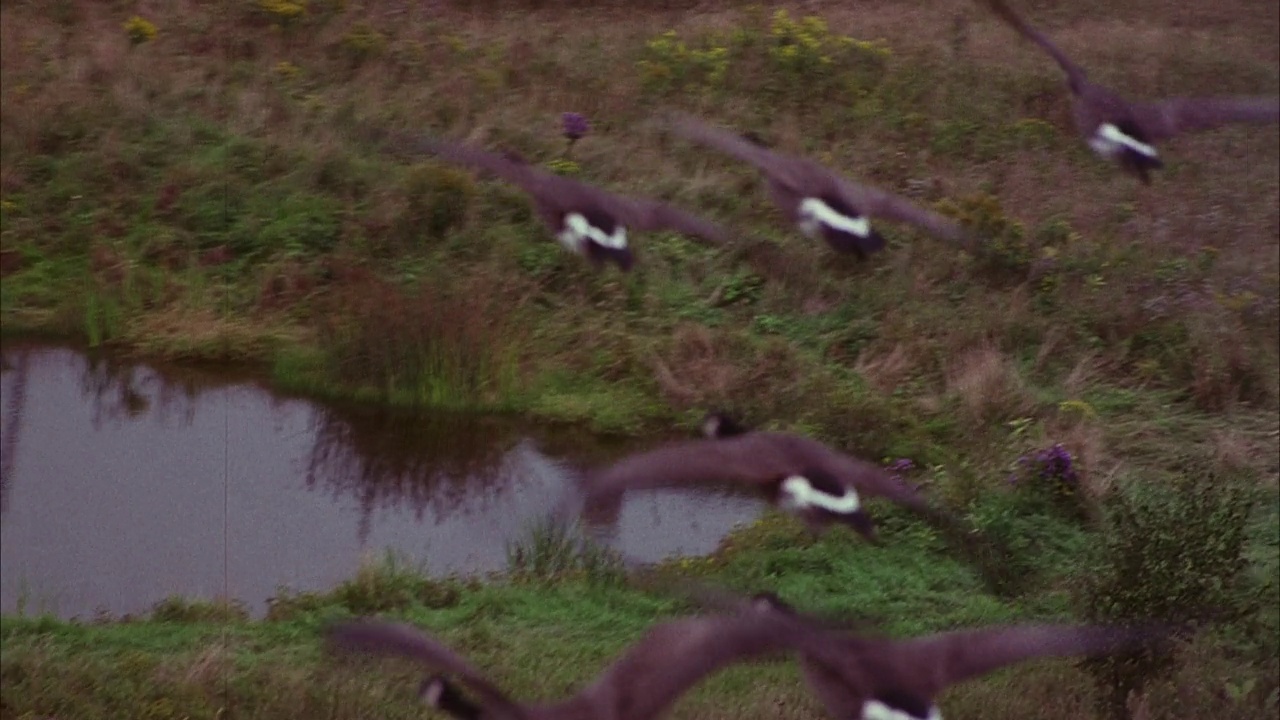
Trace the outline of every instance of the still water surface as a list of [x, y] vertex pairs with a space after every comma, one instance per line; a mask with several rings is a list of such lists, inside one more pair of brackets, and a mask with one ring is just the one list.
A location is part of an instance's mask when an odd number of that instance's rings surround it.
[[[140, 365], [54, 346], [7, 343], [0, 375], [0, 610], [52, 613], [65, 617], [143, 612], [168, 595], [238, 598], [258, 615], [278, 588], [323, 591], [352, 576], [364, 557], [379, 557], [389, 550], [438, 574], [503, 570], [506, 546], [552, 507], [567, 480], [565, 468], [594, 465], [656, 441], [628, 444], [519, 420], [327, 405], [277, 396], [250, 378], [176, 368]], [[639, 493], [626, 504], [614, 537], [619, 550], [642, 560], [709, 552], [732, 526], [755, 517], [761, 508], [751, 499], [717, 493]]]

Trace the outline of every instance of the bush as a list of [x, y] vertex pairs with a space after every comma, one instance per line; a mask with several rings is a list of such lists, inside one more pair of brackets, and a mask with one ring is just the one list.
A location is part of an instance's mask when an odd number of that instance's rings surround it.
[[460, 602], [463, 584], [451, 579], [434, 579], [427, 576], [424, 568], [410, 566], [389, 551], [380, 561], [362, 563], [355, 578], [342, 583], [330, 593], [292, 593], [284, 591], [268, 600], [267, 621], [282, 621], [323, 611], [335, 602], [355, 615], [369, 615], [383, 612], [400, 611], [417, 606], [435, 609], [454, 607]]
[[[1115, 494], [1107, 508], [1107, 531], [1102, 539], [1100, 564], [1080, 585], [1082, 614], [1091, 621], [1109, 623], [1158, 621], [1183, 626], [1238, 619], [1256, 609], [1246, 589], [1248, 560], [1244, 556], [1252, 498], [1243, 482], [1218, 474], [1206, 459], [1192, 458], [1182, 461], [1179, 476], [1173, 483], [1132, 485]], [[1123, 715], [1128, 694], [1170, 667], [1170, 659], [1143, 653], [1089, 661], [1086, 666], [1102, 687], [1102, 711], [1117, 716]]]
[[582, 577], [593, 583], [608, 585], [619, 585], [625, 582], [625, 566], [615, 552], [582, 535], [575, 529], [553, 520], [536, 523], [530, 527], [525, 540], [509, 543], [506, 551], [508, 571], [515, 579], [526, 581], [556, 581], [571, 577]]
[[971, 558], [991, 590], [1005, 597], [1014, 597], [1042, 584], [1048, 578], [1062, 575], [1067, 562], [1087, 548], [1092, 538], [1080, 526], [1062, 517], [1052, 503], [1052, 494], [1023, 482], [1004, 492], [996, 491], [983, 493], [970, 507], [968, 517], [980, 539], [977, 552]]
[[339, 210], [334, 203], [323, 197], [301, 194], [287, 197], [277, 205], [274, 216], [266, 219], [257, 231], [255, 241], [257, 248], [237, 248], [243, 251], [261, 249], [273, 252], [282, 250], [291, 255], [297, 255], [330, 251], [336, 245], [341, 235], [341, 229], [337, 214]]
[[749, 93], [762, 92], [777, 100], [831, 102], [878, 85], [885, 76], [890, 51], [883, 41], [864, 41], [830, 32], [824, 19], [815, 15], [793, 20], [785, 10], [779, 10], [764, 24], [749, 20], [728, 32], [710, 33], [684, 41], [673, 29], [648, 41], [637, 65], [643, 90], [660, 95], [692, 90], [699, 92], [730, 90]]
[[435, 240], [442, 239], [450, 231], [462, 225], [471, 202], [476, 194], [475, 184], [467, 173], [457, 169], [435, 164], [423, 164], [412, 169], [404, 185], [405, 208], [396, 221], [394, 233], [398, 240], [409, 243], [419, 240], [424, 232], [427, 238]]
[[961, 198], [956, 201], [943, 201], [939, 208], [943, 213], [954, 217], [981, 241], [975, 257], [975, 268], [996, 285], [1021, 283], [1027, 279], [1036, 257], [1024, 225], [1006, 215], [997, 197], [989, 194], [979, 194]]
[[1049, 447], [1033, 453], [1020, 456], [1008, 481], [1016, 487], [1018, 492], [1030, 499], [1041, 501], [1046, 505], [1075, 519], [1085, 519], [1088, 515], [1086, 500], [1081, 490], [1079, 474], [1075, 468], [1073, 455], [1059, 442]]
[[337, 282], [317, 314], [317, 330], [327, 352], [333, 377], [395, 402], [442, 407], [471, 407], [504, 397], [512, 381], [512, 351], [518, 340], [508, 340], [517, 330], [509, 321], [511, 308], [500, 304], [491, 296], [477, 293], [484, 279], [458, 281], [457, 287], [449, 287], [439, 279], [418, 283], [416, 288], [404, 287], [360, 271], [352, 271], [352, 277]]
[[169, 596], [153, 605], [151, 612], [151, 619], [158, 622], [189, 623], [198, 623], [202, 622], [217, 623], [242, 622], [249, 620], [249, 612], [243, 603], [237, 600], [221, 601], [190, 600], [179, 596]]

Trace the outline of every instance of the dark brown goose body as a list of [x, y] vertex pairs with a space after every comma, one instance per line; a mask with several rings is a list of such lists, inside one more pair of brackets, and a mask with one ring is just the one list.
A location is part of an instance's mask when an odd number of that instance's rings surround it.
[[787, 616], [768, 617], [758, 613], [734, 614], [681, 619], [655, 625], [584, 690], [567, 700], [543, 704], [524, 704], [508, 698], [472, 664], [424, 632], [408, 624], [373, 621], [344, 622], [331, 627], [327, 636], [333, 650], [400, 656], [420, 662], [437, 672], [456, 678], [478, 697], [472, 702], [440, 674], [423, 682], [419, 695], [430, 704], [461, 720], [653, 720], [664, 716], [683, 693], [708, 676], [735, 663], [791, 651], [817, 637], [802, 624]]
[[1070, 624], [1023, 624], [954, 631], [899, 640], [837, 629], [827, 619], [803, 615], [771, 593], [762, 593], [747, 599], [728, 592], [684, 583], [686, 590], [705, 605], [722, 609], [753, 608], [763, 616], [782, 615], [804, 622], [812, 629], [825, 631], [821, 642], [806, 644], [799, 657], [806, 682], [832, 718], [866, 720], [940, 720], [941, 714], [935, 699], [951, 686], [1021, 662], [1042, 658], [1096, 656], [1127, 651], [1162, 641], [1164, 632], [1157, 628], [1133, 628]]
[[1113, 161], [1145, 183], [1150, 183], [1150, 172], [1164, 166], [1154, 144], [1184, 133], [1205, 130], [1231, 123], [1269, 124], [1280, 121], [1280, 97], [1223, 96], [1174, 98], [1150, 102], [1130, 102], [1113, 90], [1090, 81], [1085, 70], [1071, 60], [1045, 35], [1027, 23], [1002, 0], [983, 0], [997, 16], [1052, 57], [1065, 74], [1073, 98], [1072, 107], [1073, 119], [1078, 132], [1095, 153]]
[[944, 515], [933, 509], [917, 490], [876, 465], [841, 453], [814, 439], [791, 433], [751, 431], [724, 437], [676, 442], [626, 457], [612, 465], [587, 473], [580, 481], [586, 511], [596, 516], [615, 515], [624, 495], [631, 491], [699, 485], [726, 485], [754, 489], [769, 501], [800, 516], [816, 531], [833, 522], [846, 523], [869, 540], [875, 540], [874, 523], [861, 505], [863, 496], [882, 497], [934, 519]]
[[952, 241], [964, 241], [968, 236], [957, 223], [893, 194], [848, 180], [812, 160], [773, 151], [746, 137], [714, 127], [686, 115], [670, 114], [667, 119], [674, 132], [688, 139], [720, 150], [754, 166], [763, 173], [768, 182], [770, 195], [788, 220], [810, 236], [820, 236], [836, 250], [865, 256], [882, 249], [885, 241], [870, 225], [869, 218], [876, 217], [917, 225], [937, 237]]
[[605, 261], [614, 262], [624, 271], [631, 269], [633, 256], [627, 237], [628, 230], [644, 232], [670, 229], [710, 243], [722, 243], [726, 236], [719, 226], [665, 203], [653, 199], [624, 197], [576, 180], [536, 168], [512, 153], [502, 155], [488, 152], [468, 145], [425, 138], [401, 139], [402, 145], [419, 152], [434, 154], [447, 161], [489, 174], [520, 187], [532, 198], [539, 218], [566, 248], [586, 258], [598, 269]]

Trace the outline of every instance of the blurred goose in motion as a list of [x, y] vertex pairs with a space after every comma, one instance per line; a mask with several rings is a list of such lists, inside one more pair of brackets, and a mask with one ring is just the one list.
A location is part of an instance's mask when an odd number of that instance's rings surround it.
[[1077, 130], [1092, 150], [1101, 157], [1115, 162], [1125, 171], [1136, 176], [1145, 184], [1150, 184], [1150, 172], [1164, 166], [1155, 144], [1181, 133], [1205, 130], [1231, 123], [1274, 123], [1280, 120], [1280, 97], [1243, 96], [1187, 97], [1150, 102], [1130, 102], [1111, 89], [1089, 81], [1085, 70], [1075, 63], [1042, 33], [1027, 23], [1002, 0], [982, 0], [996, 15], [1053, 58], [1065, 74], [1072, 97], [1073, 118]]
[[1017, 624], [946, 632], [904, 639], [892, 639], [857, 631], [841, 630], [829, 619], [802, 614], [773, 593], [760, 593], [748, 598], [723, 590], [685, 582], [681, 585], [694, 600], [723, 611], [753, 608], [763, 617], [781, 615], [801, 620], [812, 628], [825, 630], [823, 642], [805, 645], [799, 654], [804, 679], [832, 718], [868, 720], [942, 720], [936, 698], [951, 686], [1020, 663], [1040, 658], [1106, 655], [1153, 647], [1164, 639], [1164, 630], [1153, 627], [1130, 627], [1072, 624]]
[[704, 439], [674, 442], [628, 456], [606, 467], [589, 470], [580, 477], [577, 488], [584, 513], [592, 518], [616, 518], [626, 492], [664, 488], [713, 485], [744, 487], [755, 490], [776, 507], [799, 516], [814, 533], [833, 523], [845, 524], [872, 543], [878, 543], [874, 522], [862, 503], [867, 496], [884, 497], [930, 519], [954, 522], [949, 516], [931, 507], [917, 489], [876, 465], [839, 452], [814, 439], [792, 433], [748, 430], [723, 414], [713, 413], [703, 423]]
[[400, 144], [414, 150], [435, 155], [446, 161], [486, 173], [518, 186], [532, 197], [537, 215], [566, 249], [587, 259], [598, 269], [606, 262], [613, 262], [623, 271], [629, 271], [634, 261], [627, 231], [655, 231], [667, 229], [689, 235], [708, 243], [723, 243], [725, 232], [716, 225], [668, 204], [653, 199], [625, 197], [576, 180], [536, 168], [515, 153], [494, 154], [466, 144], [421, 137], [408, 139], [401, 138]]
[[825, 240], [834, 250], [865, 257], [884, 248], [884, 238], [871, 226], [870, 219], [876, 217], [917, 225], [937, 237], [951, 241], [969, 241], [969, 236], [959, 224], [896, 195], [846, 179], [814, 161], [768, 149], [753, 135], [742, 135], [714, 127], [683, 113], [668, 113], [662, 122], [680, 137], [712, 147], [753, 165], [766, 177], [772, 198], [788, 220], [796, 225], [802, 233], [812, 238]]
[[[327, 632], [331, 650], [391, 655], [416, 660], [440, 673], [427, 678], [420, 684], [419, 695], [424, 702], [462, 720], [653, 720], [664, 716], [680, 696], [705, 678], [735, 663], [785, 652], [816, 638], [802, 625], [783, 615], [767, 616], [756, 612], [683, 618], [655, 625], [589, 685], [569, 699], [549, 703], [527, 704], [510, 699], [476, 667], [437, 640], [412, 625], [391, 622], [360, 620], [334, 624]], [[477, 697], [470, 700], [447, 676], [453, 676]]]

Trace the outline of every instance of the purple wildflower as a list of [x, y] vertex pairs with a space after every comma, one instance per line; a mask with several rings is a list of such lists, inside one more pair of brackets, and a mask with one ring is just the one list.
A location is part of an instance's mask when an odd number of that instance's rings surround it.
[[562, 113], [563, 135], [571, 142], [575, 141], [583, 137], [589, 133], [590, 127], [587, 119], [582, 114], [571, 112]]
[[1054, 482], [1065, 487], [1069, 490], [1073, 490], [1079, 481], [1078, 473], [1074, 467], [1074, 459], [1069, 451], [1060, 443], [1056, 443], [1051, 447], [1038, 451], [1033, 454], [1020, 456], [1016, 463], [1016, 468], [1009, 476], [1007, 480], [1009, 484], [1016, 484], [1021, 480], [1033, 478], [1037, 480]]
[[1056, 443], [1051, 447], [1041, 451], [1035, 455], [1035, 464], [1037, 468], [1039, 477], [1044, 480], [1056, 480], [1067, 485], [1075, 485], [1078, 481], [1078, 475], [1073, 466], [1073, 459], [1069, 451], [1061, 443]]

